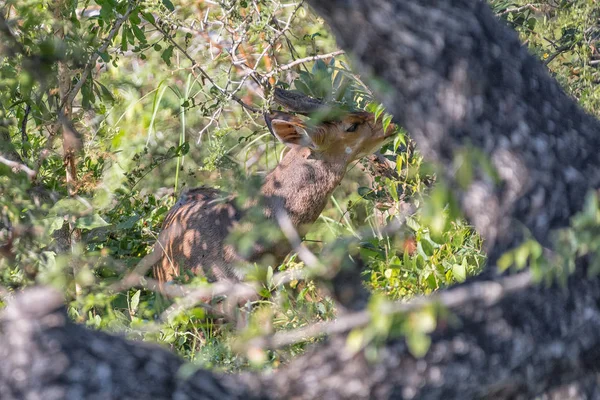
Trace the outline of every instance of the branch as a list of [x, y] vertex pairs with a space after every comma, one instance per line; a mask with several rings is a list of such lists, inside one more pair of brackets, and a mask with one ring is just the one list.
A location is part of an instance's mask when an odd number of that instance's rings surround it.
[[[376, 364], [346, 346], [344, 337], [333, 337], [275, 372], [224, 377], [194, 367], [194, 374], [181, 374], [183, 362], [163, 349], [122, 339], [76, 325], [67, 317], [59, 295], [49, 289], [30, 289], [15, 299], [0, 318], [0, 397], [7, 400], [31, 397], [58, 399], [73, 391], [92, 397], [127, 398], [235, 399], [250, 398], [272, 399], [291, 398], [308, 400], [317, 398], [356, 399], [422, 398], [426, 399], [513, 398], [529, 398], [589, 375], [600, 362], [600, 335], [600, 313], [596, 305], [600, 299], [600, 279], [582, 281], [581, 276], [571, 277], [567, 288], [528, 286], [529, 277], [525, 274], [505, 281], [504, 291], [499, 291], [492, 281], [474, 286], [481, 289], [450, 296], [454, 303], [451, 313], [438, 320], [429, 352], [420, 360], [410, 356], [404, 341], [389, 339]], [[485, 294], [491, 286], [496, 295]], [[218, 390], [219, 396], [211, 397], [213, 390]], [[131, 365], [145, 365], [145, 368], [132, 368]], [[17, 376], [11, 371], [25, 371]], [[585, 333], [585, 340], [578, 340]]]
[[29, 140], [29, 138], [27, 132], [27, 128], [28, 118], [31, 111], [31, 107], [28, 103], [25, 108], [25, 110], [23, 118], [21, 122], [21, 137], [23, 145], [22, 151], [22, 155], [24, 158], [28, 157], [27, 151], [25, 145]]
[[[284, 27], [280, 27], [274, 15], [273, 14], [271, 20], [279, 30], [274, 38], [268, 44], [254, 62], [254, 66], [251, 67], [243, 63], [241, 65], [249, 72], [243, 78], [234, 91], [234, 94], [241, 89], [248, 77], [252, 77], [260, 86], [269, 86], [268, 77], [260, 77], [260, 74], [256, 71], [263, 57], [265, 57], [268, 51], [273, 48], [276, 42], [283, 36], [286, 40], [293, 56], [293, 47], [287, 38], [286, 33], [290, 28], [292, 22], [296, 16], [298, 11], [301, 9], [304, 4], [304, 0], [301, 0], [295, 7], [289, 16]], [[232, 59], [235, 59], [234, 48], [231, 53]]]
[[[503, 278], [497, 281], [481, 281], [438, 292], [432, 295], [418, 297], [408, 302], [391, 302], [376, 310], [378, 318], [400, 314], [409, 314], [433, 305], [440, 306], [444, 309], [455, 309], [471, 303], [483, 304], [487, 306], [493, 306], [508, 295], [525, 289], [531, 286], [532, 281], [530, 272], [525, 272], [518, 275]], [[373, 321], [372, 311], [366, 310], [362, 311], [341, 316], [332, 321], [320, 322], [296, 330], [278, 332], [270, 336], [252, 340], [249, 345], [254, 347], [274, 349], [297, 343], [310, 338], [326, 335], [344, 334], [353, 329], [365, 327]]]
[[171, 399], [188, 400], [259, 398], [252, 395], [252, 387], [256, 385], [247, 377], [230, 377], [212, 373], [192, 366], [186, 367], [183, 360], [158, 346], [127, 341], [122, 338], [91, 330], [72, 323], [67, 316], [61, 295], [51, 289], [30, 289], [15, 299], [3, 313], [0, 319], [0, 398], [7, 400], [30, 398], [42, 398], [46, 400], [56, 400], [68, 398], [152, 399], [163, 400]]
[[232, 99], [239, 104], [245, 109], [253, 113], [260, 113], [261, 111], [254, 107], [247, 104], [240, 98], [236, 95], [228, 92], [222, 88], [218, 86], [206, 71], [198, 64], [194, 58], [190, 56], [188, 52], [181, 46], [163, 29], [156, 23], [151, 24], [175, 47], [192, 63], [191, 70], [198, 70], [203, 77], [207, 80], [223, 95], [228, 99]]
[[345, 50], [339, 50], [330, 53], [319, 55], [312, 56], [299, 59], [293, 61], [287, 64], [280, 66], [266, 74], [265, 77], [268, 78], [282, 71], [288, 70], [298, 65], [308, 62], [319, 60], [327, 59], [338, 55], [345, 54]]
[[540, 11], [537, 7], [541, 6], [540, 5], [539, 3], [535, 3], [533, 4], [529, 4], [518, 7], [513, 8], [509, 8], [499, 13], [500, 16], [505, 15], [511, 13], [517, 12], [517, 13], [528, 9], [534, 12]]
[[31, 180], [35, 179], [37, 172], [33, 170], [24, 164], [19, 163], [8, 159], [0, 155], [0, 163], [5, 165], [11, 168], [16, 172], [23, 172], [27, 174], [27, 175], [30, 179]]
[[[157, 280], [145, 277], [140, 272], [148, 265], [145, 257], [132, 272], [119, 282], [109, 287], [115, 293], [134, 287], [144, 288], [162, 294], [167, 297], [181, 299], [163, 312], [160, 319], [164, 321], [170, 319], [172, 316], [199, 305], [213, 312], [222, 313], [209, 305], [211, 300], [226, 296], [226, 302], [236, 304], [240, 301], [245, 301], [256, 299], [263, 286], [261, 282], [242, 282], [220, 281], [201, 287], [191, 287], [174, 283], [160, 284]], [[303, 271], [291, 270], [278, 273], [273, 276], [272, 281], [274, 287], [281, 286], [294, 280], [305, 279], [306, 275]], [[154, 257], [151, 252], [150, 257]]]

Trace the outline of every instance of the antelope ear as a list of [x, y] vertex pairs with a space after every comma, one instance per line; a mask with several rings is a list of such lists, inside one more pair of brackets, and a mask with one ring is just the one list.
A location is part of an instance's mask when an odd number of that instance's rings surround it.
[[265, 119], [267, 126], [272, 134], [281, 142], [290, 147], [298, 146], [316, 148], [315, 144], [311, 138], [307, 130], [310, 129], [300, 118], [290, 114], [278, 112], [274, 114], [265, 114]]

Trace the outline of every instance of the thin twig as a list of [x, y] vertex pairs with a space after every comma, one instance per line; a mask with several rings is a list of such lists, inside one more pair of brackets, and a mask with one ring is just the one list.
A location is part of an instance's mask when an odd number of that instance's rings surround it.
[[228, 92], [222, 88], [218, 86], [206, 71], [197, 63], [195, 59], [188, 54], [186, 50], [175, 41], [168, 33], [155, 23], [151, 24], [175, 47], [192, 63], [191, 70], [198, 70], [203, 77], [207, 80], [220, 92], [229, 99], [233, 100], [239, 104], [245, 109], [251, 112], [256, 113], [260, 113], [261, 111], [254, 107], [247, 104], [240, 98], [234, 94]]
[[278, 73], [292, 68], [297, 65], [312, 61], [320, 60], [329, 58], [334, 57], [338, 55], [345, 54], [345, 50], [339, 50], [330, 53], [308, 57], [302, 58], [276, 68], [265, 75], [266, 79]]
[[[31, 111], [31, 107], [28, 103], [26, 106], [24, 115], [21, 124], [21, 136], [23, 144], [27, 143], [29, 140], [27, 132], [27, 128], [28, 118]], [[22, 145], [22, 156], [23, 158], [27, 158], [28, 154], [27, 153], [26, 146]]]
[[[254, 299], [264, 287], [261, 282], [242, 282], [220, 281], [198, 288], [191, 288], [187, 285], [183, 285], [170, 282], [162, 285], [158, 280], [147, 278], [141, 272], [145, 271], [156, 262], [157, 253], [152, 253], [139, 262], [133, 272], [116, 284], [111, 286], [110, 290], [116, 292], [135, 287], [141, 287], [159, 293], [170, 298], [179, 298], [180, 301], [172, 305], [160, 315], [162, 320], [167, 320], [172, 316], [196, 306], [214, 310], [208, 303], [213, 299], [224, 296], [230, 301], [239, 299], [248, 300]], [[304, 279], [306, 275], [304, 271], [294, 270], [276, 273], [270, 283], [275, 288], [295, 280]]]
[[520, 12], [525, 10], [528, 9], [535, 12], [540, 10], [536, 7], [539, 7], [540, 3], [534, 3], [532, 4], [528, 4], [523, 6], [512, 8], [507, 9], [499, 13], [500, 16], [515, 12]]
[[543, 61], [544, 65], [548, 65], [558, 56], [571, 48], [571, 45], [563, 45], [557, 49], [555, 53], [551, 54], [548, 58]]
[[318, 258], [303, 244], [297, 231], [294, 227], [289, 214], [282, 209], [278, 209], [275, 216], [280, 228], [286, 237], [286, 238], [292, 246], [292, 250], [297, 253], [299, 257], [310, 270], [314, 271], [321, 266]]
[[[250, 71], [242, 80], [235, 91], [233, 92], [234, 94], [241, 89], [243, 85], [250, 75], [260, 86], [268, 86], [268, 77], [261, 78], [259, 72], [258, 74], [257, 69], [261, 61], [266, 55], [269, 50], [272, 49], [276, 42], [283, 36], [285, 37], [285, 33], [289, 30], [292, 22], [297, 14], [298, 10], [302, 7], [303, 3], [304, 2], [300, 2], [295, 8], [290, 15], [283, 29], [279, 27], [275, 18], [273, 14], [272, 19], [277, 25], [280, 30], [270, 43], [265, 48], [256, 60], [252, 68], [244, 64], [242, 64], [246, 69]], [[262, 79], [265, 83], [259, 83]]]
[[[437, 304], [449, 309], [454, 309], [465, 304], [479, 301], [484, 303], [488, 306], [495, 304], [508, 294], [527, 288], [532, 284], [532, 274], [528, 271], [516, 275], [503, 278], [497, 281], [488, 281], [476, 282], [430, 295], [418, 297], [408, 302], [392, 302], [376, 310], [379, 316], [416, 312], [427, 306]], [[267, 337], [258, 338], [249, 342], [249, 347], [267, 348], [274, 349], [297, 343], [301, 341], [320, 336], [347, 332], [353, 329], [367, 326], [372, 320], [371, 312], [367, 310], [345, 315], [331, 321], [315, 323], [293, 331], [282, 331]]]

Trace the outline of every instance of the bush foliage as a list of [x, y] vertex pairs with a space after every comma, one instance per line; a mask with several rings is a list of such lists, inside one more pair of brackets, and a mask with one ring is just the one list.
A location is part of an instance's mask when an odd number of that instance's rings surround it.
[[[244, 195], [282, 157], [283, 146], [274, 141], [262, 121], [262, 112], [274, 107], [270, 88], [276, 85], [292, 88], [315, 97], [369, 110], [389, 122], [390, 118], [351, 68], [351, 58], [339, 53], [328, 27], [301, 2], [274, 1], [108, 0], [6, 0], [1, 3], [0, 118], [0, 293], [5, 301], [15, 291], [34, 284], [51, 284], [65, 293], [72, 318], [92, 328], [128, 333], [130, 337], [162, 343], [201, 365], [228, 370], [276, 366], [303, 350], [303, 342], [272, 353], [245, 346], [251, 338], [335, 318], [342, 310], [331, 300], [318, 277], [279, 282], [277, 272], [306, 269], [294, 254], [282, 265], [256, 265], [251, 278], [262, 288], [259, 299], [248, 304], [249, 322], [243, 329], [214, 320], [200, 305], [176, 307], [181, 300], [161, 297], [142, 282], [130, 288], [118, 285], [152, 247], [166, 213], [184, 188], [207, 184]], [[346, 237], [359, 244], [365, 286], [373, 292], [370, 308], [389, 300], [405, 300], [461, 281], [480, 272], [485, 262], [481, 238], [461, 219], [443, 182], [436, 182], [436, 168], [424, 162], [408, 133], [400, 129], [394, 141], [382, 148], [380, 160], [362, 160], [353, 166], [303, 243], [318, 256]], [[538, 56], [568, 91], [590, 112], [598, 115], [600, 54], [597, 49], [600, 31], [596, 23], [600, 8], [594, 1], [549, 0], [534, 4], [493, 0], [491, 5], [498, 16], [517, 29], [532, 53]], [[424, 353], [439, 310], [425, 309], [394, 324], [384, 317], [350, 336], [349, 345], [366, 346], [397, 330], [406, 336], [414, 354]], [[455, 163], [460, 182], [468, 183], [472, 157], [466, 156]], [[507, 266], [517, 257], [532, 258], [540, 249], [531, 243], [517, 255], [507, 255]], [[208, 285], [201, 276], [181, 280], [188, 286]], [[588, 236], [576, 239], [593, 247], [594, 241]], [[591, 219], [597, 218], [595, 203], [590, 201]], [[240, 240], [251, 242], [256, 238], [249, 234]], [[322, 256], [325, 267], [332, 260]]]

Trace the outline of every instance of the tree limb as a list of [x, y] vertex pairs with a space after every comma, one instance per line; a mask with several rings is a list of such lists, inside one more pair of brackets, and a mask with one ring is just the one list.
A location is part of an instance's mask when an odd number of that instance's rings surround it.
[[[426, 157], [445, 166], [453, 165], [457, 152], [472, 154], [475, 149], [485, 155], [495, 169], [495, 176], [490, 176], [479, 162], [474, 162], [474, 179], [466, 190], [454, 183], [454, 192], [468, 218], [484, 238], [491, 265], [506, 250], [520, 243], [530, 232], [543, 246], [552, 247], [551, 231], [568, 226], [570, 217], [580, 210], [587, 193], [600, 187], [600, 153], [594, 150], [600, 147], [600, 123], [581, 109], [560, 87], [541, 64], [522, 47], [515, 32], [499, 22], [485, 2], [420, 1], [380, 0], [369, 2], [336, 0], [326, 2], [308, 1], [324, 17], [336, 34], [339, 44], [355, 58], [358, 68], [371, 78], [371, 86], [395, 119], [409, 131]], [[448, 182], [454, 182], [453, 168], [444, 168]]]
[[0, 163], [5, 165], [9, 167], [18, 172], [22, 171], [23, 172], [31, 179], [35, 178], [37, 174], [38, 173], [27, 166], [27, 165], [10, 160], [0, 155]]

